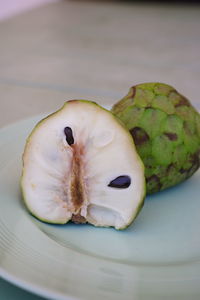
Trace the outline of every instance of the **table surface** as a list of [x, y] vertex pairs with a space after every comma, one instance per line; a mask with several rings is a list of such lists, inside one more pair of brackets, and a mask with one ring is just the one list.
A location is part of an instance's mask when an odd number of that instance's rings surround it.
[[[136, 2], [110, 2], [62, 1], [44, 6], [11, 18], [0, 23], [0, 127], [30, 116], [56, 110], [68, 99], [90, 99], [104, 105], [110, 105], [124, 96], [132, 85], [143, 82], [152, 81], [164, 82], [172, 85], [183, 94], [190, 99], [196, 108], [200, 109], [199, 89], [200, 75], [200, 6], [196, 5], [176, 4], [148, 4]], [[23, 299], [38, 300], [42, 298], [16, 287], [0, 278], [0, 300]]]

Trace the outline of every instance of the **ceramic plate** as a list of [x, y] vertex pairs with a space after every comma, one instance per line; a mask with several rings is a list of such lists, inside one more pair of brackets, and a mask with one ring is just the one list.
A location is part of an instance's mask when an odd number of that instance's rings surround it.
[[73, 224], [61, 225], [48, 225], [38, 221], [28, 213], [22, 203], [19, 184], [21, 171], [21, 156], [27, 135], [41, 116], [22, 121], [0, 130], [0, 275], [4, 278], [21, 287], [50, 299], [77, 299], [98, 300], [102, 299], [115, 300], [122, 299], [129, 300], [142, 299], [146, 300], [167, 299], [192, 299], [199, 300], [200, 294], [200, 172], [196, 173], [192, 178], [176, 187], [147, 198], [143, 209], [133, 225], [123, 232], [112, 229], [95, 228], [89, 225], [77, 225]]

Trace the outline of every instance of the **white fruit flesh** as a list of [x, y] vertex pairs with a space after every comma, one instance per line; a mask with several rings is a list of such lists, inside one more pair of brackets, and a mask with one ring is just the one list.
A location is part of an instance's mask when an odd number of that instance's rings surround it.
[[[136, 151], [131, 137], [121, 124], [116, 121], [112, 114], [92, 102], [80, 101], [68, 101], [62, 109], [40, 122], [34, 129], [27, 142], [23, 158], [23, 164], [22, 189], [25, 202], [31, 213], [41, 220], [52, 223], [66, 223], [76, 217], [97, 226], [112, 226], [118, 229], [128, 226], [134, 219], [143, 201], [145, 186], [143, 165]], [[122, 175], [130, 176], [131, 182], [130, 186], [122, 189], [108, 186], [111, 181]], [[65, 127], [70, 127], [73, 133], [74, 143], [69, 146], [64, 131]]]

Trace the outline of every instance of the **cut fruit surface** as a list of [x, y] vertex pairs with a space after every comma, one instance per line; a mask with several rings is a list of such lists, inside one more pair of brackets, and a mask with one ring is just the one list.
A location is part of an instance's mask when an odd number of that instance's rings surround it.
[[42, 220], [51, 223], [65, 224], [70, 220], [76, 223], [84, 223], [88, 222], [96, 226], [112, 226], [118, 229], [126, 228], [134, 219], [142, 206], [145, 194], [144, 167], [136, 151], [131, 135], [115, 118], [112, 114], [95, 103], [82, 100], [67, 101], [63, 108], [38, 123], [28, 138], [23, 157], [23, 171], [21, 183], [24, 200], [28, 209], [33, 215]]

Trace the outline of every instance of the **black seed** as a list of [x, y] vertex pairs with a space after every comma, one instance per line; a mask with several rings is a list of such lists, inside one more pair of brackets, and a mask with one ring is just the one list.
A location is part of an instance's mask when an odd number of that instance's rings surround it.
[[74, 140], [72, 130], [70, 127], [65, 127], [64, 130], [64, 132], [66, 136], [66, 140], [69, 145], [70, 145], [74, 144]]
[[119, 188], [120, 189], [124, 189], [129, 187], [131, 183], [131, 179], [130, 177], [126, 175], [122, 175], [122, 176], [117, 177], [108, 184], [109, 187]]

